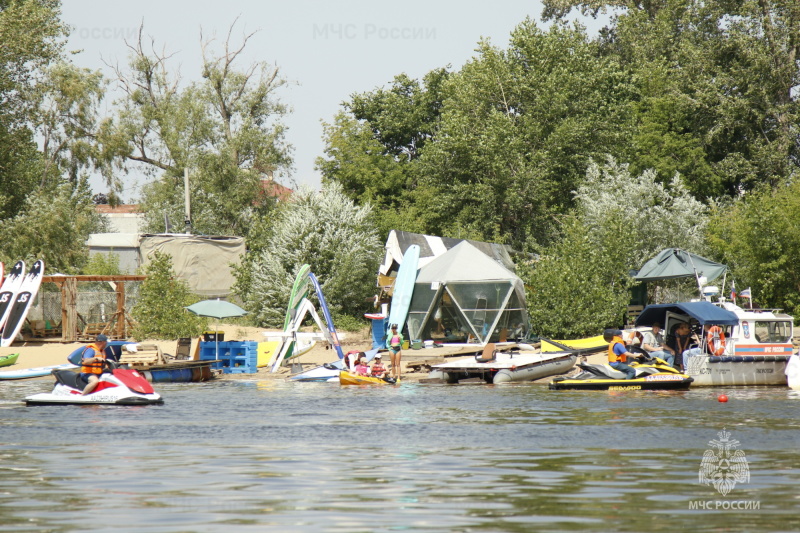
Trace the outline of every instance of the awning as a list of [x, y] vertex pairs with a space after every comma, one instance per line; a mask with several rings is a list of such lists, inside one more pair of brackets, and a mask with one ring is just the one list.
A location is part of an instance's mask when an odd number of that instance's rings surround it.
[[709, 281], [716, 279], [725, 273], [727, 266], [677, 248], [668, 248], [659, 253], [656, 257], [646, 262], [639, 271], [635, 278], [638, 281], [653, 281], [688, 277], [703, 276]]
[[737, 325], [739, 320], [736, 314], [706, 301], [700, 301], [696, 302], [684, 302], [676, 303], [647, 305], [636, 320], [636, 326], [649, 326], [656, 322], [665, 323], [666, 313], [669, 312], [687, 315], [697, 320], [700, 324], [727, 325]]

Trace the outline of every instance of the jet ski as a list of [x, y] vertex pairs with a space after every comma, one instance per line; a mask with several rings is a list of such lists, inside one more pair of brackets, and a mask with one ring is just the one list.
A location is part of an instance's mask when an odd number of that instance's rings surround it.
[[23, 400], [29, 405], [144, 405], [163, 404], [163, 398], [154, 391], [151, 384], [137, 371], [133, 369], [118, 368], [116, 364], [111, 361], [107, 361], [112, 371], [101, 374], [96, 388], [90, 394], [81, 395], [88, 382], [81, 378], [80, 374], [70, 370], [53, 370], [52, 373], [56, 380], [54, 389], [48, 393], [42, 393], [27, 397]]
[[637, 371], [634, 379], [626, 379], [626, 374], [613, 368], [607, 364], [577, 363], [582, 371], [573, 377], [557, 377], [550, 382], [549, 389], [554, 390], [657, 390], [687, 390], [693, 381], [693, 378], [676, 370], [661, 359], [652, 357], [645, 354], [640, 354], [641, 362], [634, 362], [629, 365]]

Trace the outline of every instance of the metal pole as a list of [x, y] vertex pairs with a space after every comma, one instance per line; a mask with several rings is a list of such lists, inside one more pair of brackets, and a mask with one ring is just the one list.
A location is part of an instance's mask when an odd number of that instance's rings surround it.
[[184, 173], [185, 200], [185, 234], [191, 234], [191, 226], [190, 203], [189, 176], [189, 172], [188, 168], [184, 168]]

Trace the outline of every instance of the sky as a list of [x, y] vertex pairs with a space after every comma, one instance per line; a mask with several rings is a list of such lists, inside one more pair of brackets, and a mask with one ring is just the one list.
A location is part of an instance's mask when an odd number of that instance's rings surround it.
[[[350, 95], [387, 85], [400, 72], [418, 79], [432, 69], [449, 65], [456, 71], [474, 55], [478, 41], [486, 37], [496, 46], [505, 48], [512, 30], [528, 16], [539, 23], [542, 6], [538, 0], [461, 1], [407, 0], [403, 2], [363, 1], [338, 2], [321, 0], [267, 1], [228, 0], [224, 2], [176, 0], [140, 0], [133, 2], [82, 0], [67, 0], [62, 5], [62, 20], [73, 28], [66, 50], [79, 52], [71, 57], [78, 66], [101, 70], [111, 79], [114, 73], [105, 63], [126, 66], [129, 55], [125, 40], [135, 42], [140, 24], [144, 24], [144, 34], [154, 39], [157, 47], [175, 55], [170, 61], [185, 81], [200, 80], [200, 35], [215, 36], [221, 46], [231, 25], [237, 20], [231, 40], [238, 43], [244, 35], [257, 31], [248, 43], [239, 66], [243, 68], [260, 60], [276, 66], [290, 83], [277, 94], [293, 111], [283, 119], [288, 129], [286, 140], [293, 148], [294, 167], [290, 176], [275, 176], [278, 181], [290, 186], [304, 184], [318, 189], [321, 177], [314, 169], [315, 158], [323, 155], [322, 121], [330, 122]], [[135, 201], [144, 178], [134, 171], [125, 178], [124, 201]], [[112, 84], [100, 114], [109, 115], [113, 100], [122, 94]], [[103, 180], [96, 176], [91, 179], [95, 192], [107, 192]]]

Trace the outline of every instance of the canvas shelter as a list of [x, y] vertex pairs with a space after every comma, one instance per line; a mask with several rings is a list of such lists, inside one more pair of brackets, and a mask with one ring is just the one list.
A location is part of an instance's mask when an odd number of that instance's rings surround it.
[[139, 249], [141, 266], [146, 266], [149, 262], [149, 257], [152, 252], [157, 250], [172, 256], [173, 269], [178, 277], [187, 281], [192, 292], [207, 298], [227, 297], [234, 282], [233, 267], [239, 265], [245, 252], [245, 245], [243, 237], [225, 236], [209, 236], [185, 234], [145, 234], [140, 237]]
[[634, 278], [638, 281], [654, 281], [690, 277], [705, 277], [709, 282], [723, 275], [727, 271], [727, 266], [710, 260], [695, 254], [676, 248], [667, 248], [645, 263]]
[[518, 276], [468, 242], [463, 241], [421, 268], [417, 277], [408, 317], [409, 338], [425, 340], [439, 337], [450, 340], [473, 337], [481, 343], [496, 341], [505, 334], [510, 335], [512, 331], [527, 332], [528, 322], [523, 281]]

